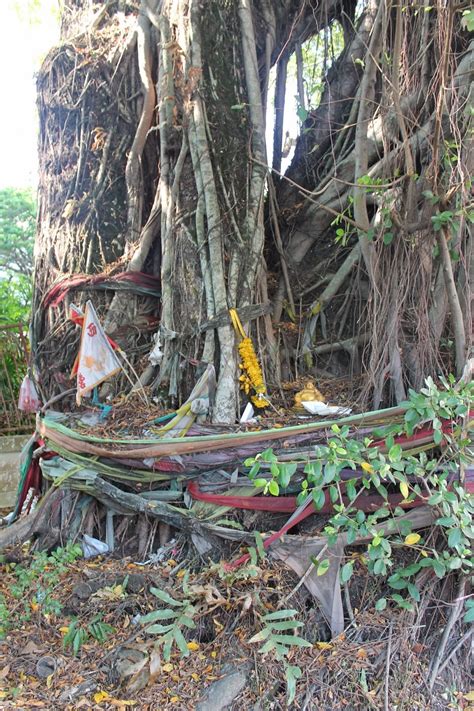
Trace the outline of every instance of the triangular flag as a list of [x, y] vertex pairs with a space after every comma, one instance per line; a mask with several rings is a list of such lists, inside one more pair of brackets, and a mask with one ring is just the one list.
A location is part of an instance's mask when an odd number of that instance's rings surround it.
[[89, 300], [85, 310], [78, 361], [77, 376], [77, 390], [76, 401], [79, 406], [82, 397], [88, 394], [98, 385], [121, 370], [121, 365], [114, 352], [101, 326], [92, 304]]

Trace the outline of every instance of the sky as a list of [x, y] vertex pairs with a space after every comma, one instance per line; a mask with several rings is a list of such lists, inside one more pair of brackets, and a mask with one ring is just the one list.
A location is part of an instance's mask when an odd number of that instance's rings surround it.
[[58, 39], [59, 27], [51, 8], [54, 1], [35, 3], [46, 9], [32, 13], [32, 0], [0, 0], [0, 83], [2, 102], [0, 113], [0, 188], [11, 187], [36, 187], [37, 177], [37, 141], [38, 125], [36, 107], [35, 73], [39, 68], [41, 60]]

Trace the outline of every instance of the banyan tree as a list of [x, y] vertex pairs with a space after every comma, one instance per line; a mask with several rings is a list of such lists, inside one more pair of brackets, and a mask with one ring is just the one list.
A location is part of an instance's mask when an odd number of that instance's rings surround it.
[[[192, 0], [64, 0], [60, 43], [49, 52], [38, 75], [40, 184], [32, 338], [35, 372], [45, 399], [65, 390], [78, 345], [77, 329], [67, 316], [70, 304], [92, 299], [108, 334], [119, 343], [141, 380], [156, 395], [178, 401], [186, 397], [196, 377], [196, 363], [214, 363], [218, 377], [213, 419], [232, 422], [239, 403], [239, 353], [229, 310], [235, 309], [256, 347], [270, 397], [284, 379], [327, 372], [363, 373], [363, 401], [370, 407], [399, 402], [429, 374], [462, 370], [471, 341], [470, 289], [473, 273], [471, 184], [472, 166], [472, 81], [474, 58], [468, 3], [457, 0]], [[284, 134], [288, 116], [299, 132], [288, 161]], [[128, 380], [110, 386], [124, 389]]]

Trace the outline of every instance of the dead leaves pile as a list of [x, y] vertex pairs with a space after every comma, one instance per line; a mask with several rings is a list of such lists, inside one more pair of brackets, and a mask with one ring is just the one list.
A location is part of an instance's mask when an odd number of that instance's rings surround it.
[[[374, 612], [373, 600], [362, 598], [354, 609], [357, 622], [335, 640], [324, 640], [324, 626], [309, 594], [301, 588], [293, 595], [297, 580], [282, 564], [263, 560], [255, 578], [224, 580], [219, 573], [219, 565], [194, 571], [185, 559], [164, 561], [160, 568], [143, 568], [128, 560], [77, 561], [64, 575], [58, 590], [63, 606], [63, 612], [55, 618], [36, 611], [31, 620], [10, 631], [0, 645], [0, 709], [23, 709], [123, 709], [187, 711], [194, 708], [208, 686], [220, 678], [225, 665], [249, 663], [254, 670], [235, 704], [244, 711], [252, 709], [257, 701], [268, 699], [279, 708], [285, 708], [285, 689], [282, 683], [282, 668], [270, 657], [257, 656], [249, 640], [260, 628], [261, 613], [277, 611], [289, 593], [303, 623], [303, 636], [312, 643], [311, 648], [292, 648], [287, 661], [301, 667], [304, 674], [297, 687], [301, 705], [316, 691], [322, 707], [333, 710], [380, 708], [384, 693], [385, 663], [388, 624], [392, 624], [395, 636], [407, 627], [401, 615]], [[159, 644], [137, 621], [138, 617], [157, 608], [157, 599], [148, 592], [155, 585], [177, 599], [183, 598], [184, 575], [186, 579], [186, 597], [191, 598], [196, 611], [196, 628], [190, 632], [187, 644], [190, 655], [183, 659], [177, 649], [166, 662]], [[100, 612], [104, 621], [116, 628], [116, 633], [102, 645], [89, 638], [75, 657], [62, 643], [73, 614], [85, 625]], [[422, 657], [428, 650], [407, 640], [399, 658], [409, 663], [409, 674], [398, 670], [397, 663], [393, 662], [394, 673], [400, 676], [400, 708], [404, 708], [401, 697], [408, 693], [412, 703], [424, 702], [416, 690], [423, 689]], [[474, 710], [473, 693], [468, 690], [457, 694], [458, 708]], [[8, 576], [0, 573], [0, 593], [8, 598]], [[127, 577], [137, 583], [131, 590], [126, 583]], [[89, 588], [90, 596], [77, 596]], [[182, 565], [174, 576], [170, 572]]]

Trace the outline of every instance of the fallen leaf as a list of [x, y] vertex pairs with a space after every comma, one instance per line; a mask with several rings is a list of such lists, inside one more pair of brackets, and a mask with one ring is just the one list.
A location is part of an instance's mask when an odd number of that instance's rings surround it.
[[405, 537], [405, 539], [404, 544], [410, 546], [416, 544], [421, 538], [420, 534], [416, 533], [411, 533]]
[[463, 695], [463, 698], [468, 701], [474, 701], [474, 690], [472, 690], [467, 693]]
[[191, 651], [196, 651], [198, 650], [200, 645], [196, 642], [194, 641], [192, 641], [187, 643], [187, 648]]
[[152, 683], [155, 679], [161, 670], [161, 658], [159, 653], [156, 648], [151, 651], [150, 658], [149, 666], [150, 670], [150, 683]]
[[110, 698], [107, 700], [111, 705], [116, 706], [121, 708], [129, 706], [127, 707], [135, 706], [138, 702], [134, 700], [129, 700]]
[[93, 696], [95, 703], [102, 703], [102, 701], [108, 700], [111, 698], [107, 691], [100, 691], [96, 693]]
[[18, 653], [22, 655], [35, 654], [41, 654], [44, 650], [40, 648], [31, 640], [27, 642], [27, 644], [22, 649], [22, 650]]
[[333, 645], [331, 643], [325, 642], [317, 642], [315, 646], [319, 649], [322, 650], [328, 650], [332, 649]]
[[179, 697], [178, 696], [174, 696], [170, 698], [170, 703], [177, 703], [179, 701]]
[[184, 577], [185, 576], [187, 571], [184, 569], [182, 569], [177, 572], [176, 577], [177, 578], [179, 579]]
[[66, 634], [69, 630], [69, 627], [67, 626], [62, 626], [64, 627], [60, 627], [59, 630], [62, 634]]
[[373, 473], [374, 471], [373, 466], [371, 465], [367, 462], [363, 462], [361, 463], [361, 467], [365, 472], [369, 473]]
[[211, 651], [210, 655], [214, 660], [217, 656], [217, 652], [215, 651]]
[[367, 659], [367, 651], [362, 647], [357, 650], [356, 655], [357, 658], [363, 660]]
[[174, 665], [171, 663], [167, 663], [162, 667], [163, 671], [164, 671], [168, 673], [172, 671], [174, 669]]

